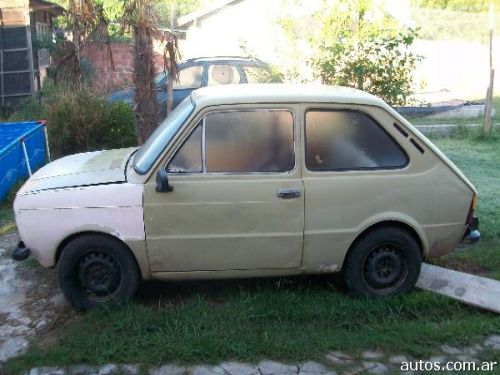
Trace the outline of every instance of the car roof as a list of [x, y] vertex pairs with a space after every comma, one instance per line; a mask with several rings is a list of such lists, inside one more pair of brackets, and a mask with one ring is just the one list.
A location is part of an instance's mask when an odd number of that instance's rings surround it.
[[239, 85], [225, 85], [204, 87], [192, 92], [191, 97], [196, 104], [204, 107], [208, 106], [226, 104], [277, 103], [298, 103], [303, 102], [316, 103], [343, 103], [371, 105], [386, 108], [390, 107], [384, 101], [368, 93], [352, 88], [314, 84], [241, 84]]
[[249, 57], [235, 56], [211, 56], [209, 57], [203, 57], [191, 58], [184, 61], [183, 62], [183, 63], [194, 62], [216, 62], [221, 61], [242, 62], [247, 63], [266, 64], [260, 60], [256, 58]]

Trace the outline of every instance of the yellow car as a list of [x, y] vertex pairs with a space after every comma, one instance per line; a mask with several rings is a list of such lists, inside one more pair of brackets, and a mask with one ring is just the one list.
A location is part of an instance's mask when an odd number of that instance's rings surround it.
[[342, 272], [346, 285], [357, 294], [370, 297], [395, 295], [410, 290], [418, 279], [422, 260], [451, 252], [460, 242], [473, 243], [480, 238], [474, 213], [477, 193], [473, 185], [434, 145], [382, 100], [356, 89], [322, 86], [269, 84], [211, 87], [196, 90], [180, 104], [141, 148], [92, 152], [65, 157], [51, 163], [34, 174], [18, 192], [14, 205], [16, 219], [22, 241], [14, 252], [14, 259], [24, 259], [31, 254], [45, 267], [58, 267], [61, 289], [76, 308], [86, 310], [102, 305], [117, 303], [133, 296], [141, 279], [173, 280], [252, 277]]

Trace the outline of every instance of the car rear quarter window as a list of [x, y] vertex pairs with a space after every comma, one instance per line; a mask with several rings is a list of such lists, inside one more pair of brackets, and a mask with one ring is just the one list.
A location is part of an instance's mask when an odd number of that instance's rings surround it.
[[202, 79], [203, 65], [197, 65], [195, 66], [188, 67], [179, 71], [179, 77], [178, 81], [174, 81], [174, 89], [196, 89], [201, 87]]
[[309, 170], [316, 171], [331, 171], [377, 169], [387, 169], [402, 168], [408, 164], [408, 156], [390, 135], [370, 116], [359, 111], [351, 110], [308, 110], [306, 114], [306, 165]]
[[224, 64], [225, 65], [210, 65], [208, 69], [208, 86], [214, 85], [235, 84], [240, 84], [240, 76], [236, 67], [232, 65], [228, 65]]

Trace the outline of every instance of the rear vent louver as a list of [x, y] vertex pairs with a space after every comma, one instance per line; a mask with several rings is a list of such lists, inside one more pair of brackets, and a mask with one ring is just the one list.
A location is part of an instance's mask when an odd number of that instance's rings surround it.
[[410, 141], [413, 145], [413, 146], [419, 150], [421, 154], [424, 154], [425, 151], [424, 150], [412, 137], [410, 140]]
[[393, 124], [396, 129], [405, 137], [408, 137], [408, 134], [399, 124], [395, 123]]

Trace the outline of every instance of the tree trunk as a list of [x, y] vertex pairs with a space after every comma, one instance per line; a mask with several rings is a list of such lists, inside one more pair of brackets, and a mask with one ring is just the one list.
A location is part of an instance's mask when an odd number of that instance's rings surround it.
[[171, 112], [173, 108], [173, 91], [174, 77], [170, 76], [168, 78], [166, 90], [167, 92], [167, 114], [168, 116]]
[[153, 49], [152, 36], [150, 30], [144, 26], [140, 25], [134, 27], [134, 82], [136, 89], [135, 95], [137, 131], [138, 139], [140, 144], [144, 143], [157, 126], [157, 107], [156, 94], [154, 82], [155, 69], [154, 68]]

